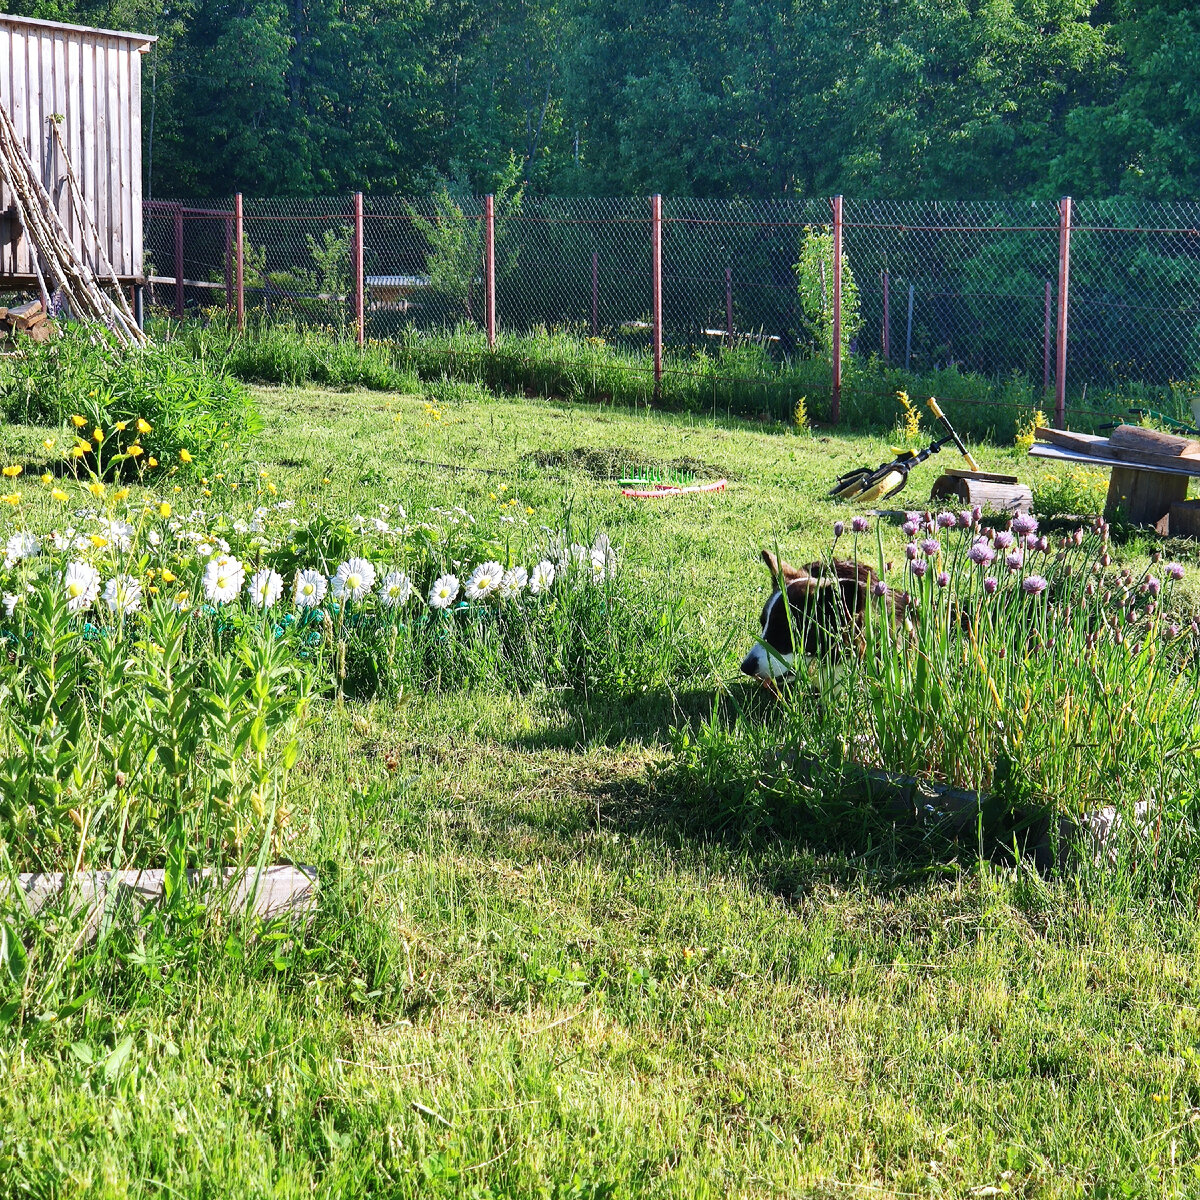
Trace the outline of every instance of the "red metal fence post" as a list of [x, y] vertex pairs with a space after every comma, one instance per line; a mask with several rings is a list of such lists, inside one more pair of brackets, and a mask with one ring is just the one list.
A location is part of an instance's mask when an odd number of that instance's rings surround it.
[[174, 262], [175, 284], [175, 301], [174, 316], [178, 319], [182, 319], [184, 315], [184, 243], [183, 220], [183, 205], [176, 205], [174, 213]]
[[495, 226], [494, 195], [485, 195], [484, 227], [485, 291], [485, 316], [487, 343], [489, 348], [494, 350], [496, 342], [496, 288], [495, 265]]
[[882, 274], [882, 327], [881, 334], [882, 356], [885, 363], [890, 363], [890, 274], [885, 270]]
[[1065, 397], [1068, 325], [1068, 303], [1070, 260], [1070, 243], [1072, 208], [1072, 198], [1066, 195], [1060, 202], [1059, 272], [1055, 393], [1055, 427], [1061, 429], [1065, 427]]
[[355, 223], [353, 257], [353, 265], [355, 285], [355, 303], [356, 337], [357, 344], [361, 349], [364, 345], [365, 333], [365, 287], [364, 264], [364, 216], [363, 195], [362, 191], [356, 191], [354, 199], [354, 219]]
[[598, 252], [594, 251], [592, 257], [592, 299], [591, 320], [593, 337], [599, 337], [598, 271]]
[[728, 340], [731, 344], [734, 337], [734, 325], [732, 295], [732, 274], [731, 267], [727, 267], [725, 273], [726, 292], [725, 296], [726, 318], [726, 335]]
[[651, 198], [652, 306], [652, 330], [655, 391], [656, 396], [661, 391], [662, 369], [662, 201], [661, 194], [654, 194]]
[[244, 237], [243, 198], [240, 192], [235, 195], [235, 260], [237, 327], [239, 333], [243, 333], [245, 326], [244, 265]]
[[842, 267], [842, 195], [832, 197], [833, 219], [833, 263], [832, 368], [831, 420], [835, 423], [839, 422], [842, 378], [841, 345], [841, 289]]
[[1052, 282], [1047, 278], [1045, 285], [1043, 347], [1043, 397], [1048, 393], [1050, 376], [1051, 360], [1052, 298]]

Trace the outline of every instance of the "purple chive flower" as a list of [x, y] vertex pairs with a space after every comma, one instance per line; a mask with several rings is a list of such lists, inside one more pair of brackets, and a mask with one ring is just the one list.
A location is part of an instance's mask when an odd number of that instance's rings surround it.
[[1085, 538], [1085, 534], [1082, 527], [1078, 527], [1071, 536], [1073, 542], [1076, 547], [1078, 547], [1082, 545]]
[[1152, 575], [1147, 577], [1145, 584], [1145, 589], [1152, 597], [1158, 595], [1161, 590], [1161, 581], [1156, 577]]
[[926, 561], [922, 559], [917, 559], [909, 562], [909, 569], [916, 577], [920, 578], [925, 575], [928, 565]]
[[920, 552], [919, 547], [914, 543], [910, 542], [905, 547], [906, 558], [911, 562], [917, 558]]
[[920, 543], [920, 547], [925, 556], [932, 558], [940, 552], [941, 546], [937, 539], [933, 538], [926, 538]]
[[1171, 640], [1177, 639], [1180, 635], [1180, 626], [1176, 623], [1171, 623], [1168, 627], [1167, 631], [1168, 635]]
[[1030, 515], [1022, 513], [1016, 516], [1012, 523], [1012, 531], [1019, 536], [1023, 536], [1035, 532], [1038, 527], [1037, 519]]
[[1036, 550], [1038, 545], [1039, 540], [1036, 534], [1031, 532], [1025, 535], [1024, 539], [1026, 547], [1030, 550]]
[[957, 517], [952, 513], [943, 511], [937, 515], [936, 522], [939, 528], [946, 529], [950, 529], [955, 527], [957, 523]]
[[867, 532], [869, 525], [868, 518], [861, 516], [856, 516], [852, 518], [851, 527], [853, 533], [858, 534]]
[[967, 529], [971, 527], [973, 523], [973, 514], [969, 511], [961, 511], [957, 516], [957, 523], [960, 528]]
[[920, 525], [919, 521], [910, 519], [905, 522], [901, 527], [903, 533], [910, 538], [916, 535], [920, 529]]
[[968, 552], [968, 559], [980, 566], [987, 566], [994, 560], [995, 554], [987, 542], [981, 539], [975, 542]]
[[1165, 570], [1168, 579], [1177, 582], [1182, 580], [1184, 576], [1184, 569], [1182, 565], [1176, 562], [1167, 563]]
[[1005, 561], [1009, 571], [1012, 572], [1019, 570], [1023, 564], [1023, 555], [1018, 551], [1010, 553], [1006, 556]]
[[1044, 592], [1048, 585], [1046, 578], [1032, 574], [1025, 577], [1022, 583], [1022, 588], [1026, 594], [1033, 596], [1037, 596]]
[[877, 598], [881, 598], [887, 595], [888, 591], [888, 586], [883, 580], [879, 579], [872, 586], [872, 594]]
[[986, 576], [983, 582], [984, 593], [988, 595], [993, 595], [996, 591], [998, 587], [998, 580], [992, 576]]
[[995, 534], [994, 542], [998, 549], [1008, 549], [1013, 543], [1014, 539], [1012, 533], [1005, 531], [1000, 531]]
[[950, 583], [950, 577], [948, 573], [942, 570], [937, 577], [937, 584], [939, 588], [946, 588]]
[[845, 528], [844, 521], [838, 520], [833, 523], [833, 533], [836, 540], [844, 534]]

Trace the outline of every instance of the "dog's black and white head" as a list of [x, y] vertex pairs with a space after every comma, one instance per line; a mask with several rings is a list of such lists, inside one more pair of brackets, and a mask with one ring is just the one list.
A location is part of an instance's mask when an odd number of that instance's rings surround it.
[[841, 561], [809, 564], [798, 568], [779, 561], [769, 550], [761, 553], [775, 586], [762, 611], [760, 638], [741, 663], [741, 672], [766, 681], [783, 679], [794, 671], [797, 653], [815, 658], [836, 651], [854, 637], [860, 627], [875, 573], [868, 566]]

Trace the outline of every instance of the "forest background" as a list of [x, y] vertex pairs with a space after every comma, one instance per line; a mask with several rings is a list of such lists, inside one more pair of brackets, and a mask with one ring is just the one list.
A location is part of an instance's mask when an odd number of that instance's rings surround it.
[[1120, 0], [806, 0], [397, 0], [8, 0], [15, 14], [158, 34], [144, 65], [143, 130], [147, 196], [316, 195], [354, 190], [421, 195], [441, 177], [473, 192], [489, 191], [515, 162], [529, 191], [560, 195], [805, 196], [843, 192], [860, 198], [943, 199], [1133, 195], [1175, 200], [1200, 195], [1200, 7], [1182, 0], [1145, 4]]

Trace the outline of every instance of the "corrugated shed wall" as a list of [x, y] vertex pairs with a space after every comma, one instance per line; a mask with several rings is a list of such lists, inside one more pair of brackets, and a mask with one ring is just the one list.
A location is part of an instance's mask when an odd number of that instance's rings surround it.
[[[96, 269], [103, 269], [105, 256], [121, 278], [135, 279], [143, 275], [141, 112], [141, 53], [154, 39], [142, 35], [79, 28], [0, 14], [0, 102], [8, 109], [75, 245]], [[33, 275], [28, 238], [13, 235], [13, 222], [0, 222], [0, 229], [10, 233], [0, 248], [0, 280], [28, 281]], [[60, 131], [86, 203], [100, 232], [100, 243], [82, 226], [73, 209], [64, 165], [49, 120], [55, 113], [62, 117]], [[0, 213], [13, 202], [0, 184]]]

